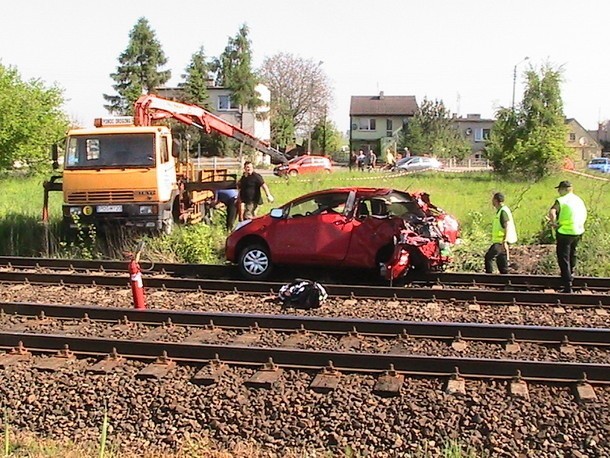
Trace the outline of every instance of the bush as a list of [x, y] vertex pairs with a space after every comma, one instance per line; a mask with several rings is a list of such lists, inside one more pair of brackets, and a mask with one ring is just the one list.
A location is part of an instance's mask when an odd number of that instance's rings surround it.
[[483, 227], [483, 215], [479, 212], [470, 212], [467, 217], [471, 220], [470, 224], [463, 226], [460, 238], [460, 242], [454, 249], [454, 254], [453, 261], [450, 265], [450, 270], [455, 271], [484, 271], [484, 255], [491, 242], [489, 231]]

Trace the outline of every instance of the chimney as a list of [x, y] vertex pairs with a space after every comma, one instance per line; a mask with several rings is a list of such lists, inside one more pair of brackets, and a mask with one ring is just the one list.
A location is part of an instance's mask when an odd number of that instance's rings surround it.
[[379, 97], [380, 100], [384, 98], [384, 93], [385, 92], [381, 91], [380, 90]]
[[467, 114], [466, 118], [472, 120], [479, 120], [481, 119], [481, 115], [479, 114]]

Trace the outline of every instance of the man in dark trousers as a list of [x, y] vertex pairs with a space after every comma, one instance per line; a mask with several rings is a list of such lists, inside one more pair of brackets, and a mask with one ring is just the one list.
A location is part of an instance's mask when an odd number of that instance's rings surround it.
[[485, 256], [485, 269], [486, 273], [493, 273], [493, 262], [495, 258], [500, 274], [508, 274], [509, 248], [509, 243], [515, 243], [517, 240], [516, 230], [513, 217], [510, 209], [504, 202], [506, 197], [501, 193], [495, 193], [492, 198], [492, 204], [496, 210], [496, 213], [492, 225], [492, 243]]
[[551, 225], [556, 231], [556, 252], [558, 263], [560, 269], [563, 288], [561, 292], [568, 293], [572, 292], [573, 273], [576, 263], [576, 248], [585, 230], [584, 226], [587, 218], [587, 209], [582, 199], [574, 194], [571, 182], [567, 181], [561, 181], [557, 187], [559, 195], [549, 212], [547, 217]]
[[240, 212], [240, 221], [251, 219], [255, 216], [256, 210], [262, 202], [261, 188], [265, 193], [270, 203], [275, 201], [269, 189], [262, 176], [254, 171], [253, 165], [250, 161], [244, 162], [244, 172], [238, 183]]
[[226, 229], [230, 232], [233, 228], [237, 217], [237, 211], [238, 189], [220, 189], [216, 191], [216, 204], [221, 203], [225, 206], [226, 210]]

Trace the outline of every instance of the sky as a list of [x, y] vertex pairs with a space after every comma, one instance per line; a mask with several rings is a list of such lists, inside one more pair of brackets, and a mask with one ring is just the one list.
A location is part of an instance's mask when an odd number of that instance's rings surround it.
[[117, 69], [119, 55], [127, 48], [130, 32], [140, 17], [147, 19], [165, 53], [172, 76], [167, 86], [177, 86], [193, 54], [202, 46], [207, 56], [218, 56], [243, 23], [249, 26], [255, 68], [266, 58], [282, 52], [319, 62], [331, 82], [334, 98], [329, 114], [340, 130], [348, 130], [350, 97], [354, 95], [414, 95], [420, 103], [424, 98], [442, 100], [452, 113], [463, 116], [474, 112], [491, 119], [499, 107], [511, 105], [514, 69], [517, 65], [516, 98], [517, 104], [523, 93], [523, 73], [531, 64], [535, 69], [546, 63], [563, 69], [562, 92], [566, 117], [575, 118], [588, 130], [596, 129], [598, 122], [610, 118], [610, 60], [607, 56], [607, 22], [610, 15], [610, 2], [589, 0], [573, 1], [499, 0], [367, 0], [306, 0], [228, 0], [211, 2], [207, 0], [157, 1], [21, 0], [4, 7], [0, 19], [0, 64], [16, 68], [24, 80], [36, 79], [61, 87], [67, 100], [64, 109], [73, 121], [84, 126], [92, 125], [93, 118], [105, 115], [103, 94], [115, 95], [110, 74]]

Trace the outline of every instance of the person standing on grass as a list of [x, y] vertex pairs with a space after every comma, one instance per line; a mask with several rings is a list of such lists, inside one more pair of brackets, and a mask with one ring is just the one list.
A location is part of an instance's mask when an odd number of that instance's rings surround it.
[[247, 160], [244, 164], [244, 173], [238, 182], [239, 198], [239, 209], [240, 221], [251, 219], [255, 216], [258, 206], [263, 203], [261, 189], [265, 192], [267, 199], [270, 203], [275, 201], [269, 189], [262, 176], [254, 171], [253, 163]]
[[492, 223], [492, 243], [485, 256], [485, 269], [486, 273], [493, 273], [493, 263], [495, 258], [498, 269], [501, 274], [508, 274], [509, 250], [509, 243], [515, 243], [517, 240], [517, 234], [512, 213], [508, 206], [504, 203], [506, 197], [501, 193], [494, 193], [492, 200], [492, 204], [496, 210], [496, 214]]
[[237, 215], [237, 211], [238, 189], [220, 189], [215, 192], [215, 197], [214, 208], [219, 204], [223, 204], [226, 209], [226, 220], [225, 224], [227, 231], [231, 231], [234, 227]]
[[576, 264], [576, 250], [579, 242], [585, 231], [585, 224], [587, 217], [587, 209], [582, 199], [573, 193], [573, 189], [572, 184], [568, 181], [561, 181], [556, 188], [558, 190], [559, 196], [549, 211], [547, 217], [552, 228], [556, 229], [556, 252], [558, 264], [560, 269], [563, 289], [562, 292], [567, 293], [572, 293], [572, 286], [574, 269]]

